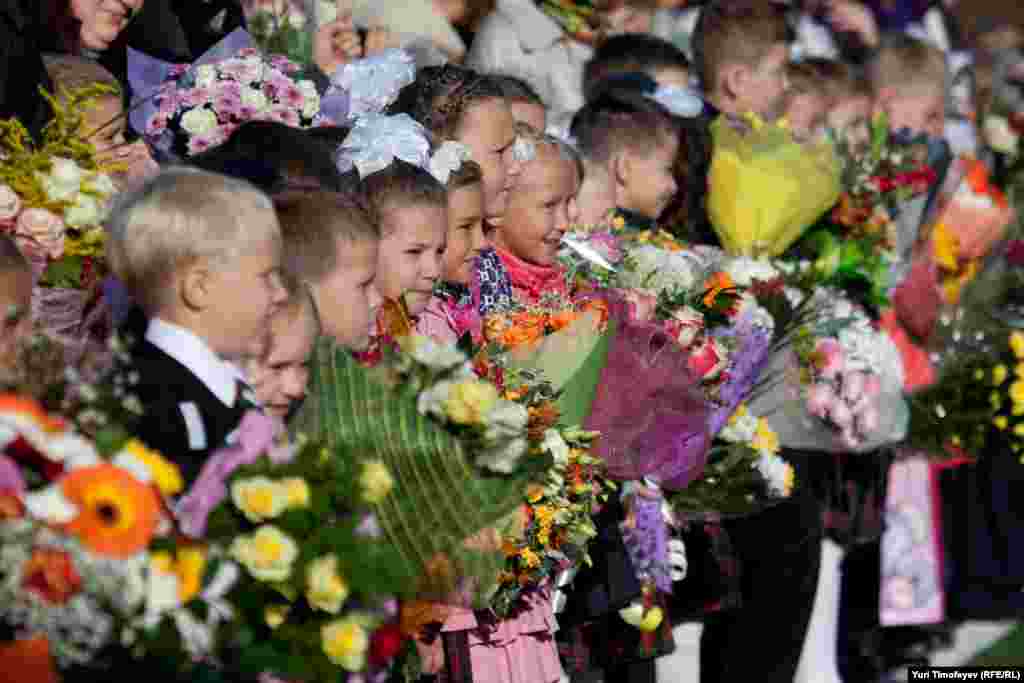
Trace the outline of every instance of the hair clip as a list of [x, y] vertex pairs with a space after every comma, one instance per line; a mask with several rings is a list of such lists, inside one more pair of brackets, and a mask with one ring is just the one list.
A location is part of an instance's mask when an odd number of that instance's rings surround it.
[[689, 89], [676, 86], [667, 86], [659, 86], [654, 93], [644, 96], [659, 104], [673, 116], [683, 118], [694, 118], [700, 116], [704, 109], [704, 103], [702, 98]]
[[336, 154], [336, 162], [340, 172], [345, 173], [355, 167], [361, 179], [385, 169], [397, 158], [420, 168], [427, 168], [430, 161], [430, 145], [426, 129], [406, 114], [390, 116], [375, 113], [361, 117], [355, 123]]
[[442, 185], [447, 185], [451, 174], [459, 170], [464, 163], [471, 160], [471, 151], [465, 144], [449, 140], [442, 143], [430, 158], [428, 170]]
[[414, 82], [416, 77], [416, 65], [412, 54], [403, 49], [388, 49], [377, 55], [351, 62], [341, 67], [331, 78], [331, 85], [326, 93], [331, 96], [338, 90], [346, 92], [349, 98], [349, 121], [370, 114], [378, 114], [395, 101], [402, 88]]
[[516, 137], [512, 150], [513, 159], [520, 163], [526, 163], [535, 159], [537, 154], [536, 147], [536, 142], [521, 135]]

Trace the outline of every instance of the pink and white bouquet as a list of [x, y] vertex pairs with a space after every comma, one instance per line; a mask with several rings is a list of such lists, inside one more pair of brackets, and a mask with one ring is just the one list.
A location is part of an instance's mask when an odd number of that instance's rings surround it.
[[852, 448], [858, 447], [878, 428], [880, 420], [879, 405], [881, 382], [877, 372], [852, 369], [847, 361], [848, 354], [837, 338], [817, 339], [807, 365], [812, 380], [806, 391], [806, 406], [808, 413], [823, 420], [839, 433], [840, 442]]
[[263, 56], [255, 48], [244, 48], [227, 58], [194, 66], [176, 65], [169, 67], [170, 79], [156, 96], [156, 109], [146, 124], [144, 134], [154, 144], [191, 157], [225, 142], [236, 128], [247, 121], [264, 120], [304, 128], [330, 124], [330, 120], [321, 113], [321, 99], [313, 81], [301, 79], [296, 75], [302, 67], [282, 55]]

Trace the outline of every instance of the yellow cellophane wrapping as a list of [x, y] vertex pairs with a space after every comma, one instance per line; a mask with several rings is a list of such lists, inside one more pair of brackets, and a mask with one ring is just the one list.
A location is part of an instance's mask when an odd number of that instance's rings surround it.
[[798, 144], [785, 127], [753, 120], [749, 130], [741, 130], [722, 117], [712, 124], [714, 148], [709, 175], [708, 211], [712, 224], [726, 251], [732, 254], [758, 258], [778, 256], [837, 202], [841, 191], [841, 164], [831, 143]]

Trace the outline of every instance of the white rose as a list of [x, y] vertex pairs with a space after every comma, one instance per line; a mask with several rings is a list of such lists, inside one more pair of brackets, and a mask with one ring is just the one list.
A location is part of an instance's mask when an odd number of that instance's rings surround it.
[[548, 429], [545, 433], [541, 448], [552, 455], [556, 466], [564, 467], [568, 464], [570, 453], [570, 449], [558, 431], [554, 429]]
[[1019, 138], [1011, 128], [1006, 118], [992, 115], [985, 118], [983, 126], [984, 135], [989, 144], [995, 151], [1007, 154], [1016, 154], [1019, 146]]
[[333, 22], [338, 18], [338, 9], [336, 0], [320, 0], [317, 4], [317, 16], [318, 20], [321, 25]]
[[102, 221], [104, 212], [103, 207], [98, 199], [92, 196], [84, 194], [79, 194], [74, 205], [67, 210], [65, 214], [65, 221], [68, 226], [76, 228], [82, 228], [99, 225]]
[[87, 181], [90, 188], [95, 192], [103, 195], [107, 197], [113, 196], [118, 192], [118, 188], [110, 176], [102, 173], [93, 173]]
[[418, 411], [421, 415], [430, 415], [440, 419], [445, 419], [445, 415], [444, 404], [451, 392], [454, 382], [442, 381], [419, 394], [417, 407]]
[[485, 439], [493, 443], [515, 438], [523, 434], [526, 429], [529, 419], [528, 410], [520, 404], [505, 400], [500, 400], [488, 414], [486, 418], [487, 427], [485, 433]]
[[196, 86], [200, 88], [207, 88], [213, 86], [217, 79], [217, 72], [215, 66], [208, 64], [204, 64], [196, 68], [195, 77]]
[[69, 523], [78, 515], [79, 509], [65, 497], [59, 485], [52, 485], [41, 490], [26, 494], [24, 498], [25, 507], [30, 517], [34, 519], [52, 524], [60, 525]]
[[789, 466], [787, 462], [776, 455], [762, 453], [757, 461], [755, 466], [761, 475], [765, 480], [770, 491], [777, 496], [782, 496], [786, 495], [788, 487], [789, 471]]
[[764, 282], [768, 282], [778, 277], [778, 271], [769, 262], [745, 257], [737, 257], [726, 263], [724, 269], [738, 286], [749, 287], [756, 280]]
[[8, 185], [4, 184], [0, 186], [0, 221], [11, 221], [17, 217], [21, 210], [22, 204], [19, 197]]
[[446, 370], [466, 362], [466, 356], [453, 345], [440, 344], [427, 337], [417, 336], [414, 341], [414, 346], [411, 354], [413, 359], [422, 364], [434, 369]]
[[513, 472], [518, 462], [526, 453], [528, 449], [528, 440], [523, 437], [514, 440], [485, 452], [478, 458], [477, 462], [482, 467], [503, 474], [509, 474]]
[[80, 191], [83, 174], [82, 170], [73, 160], [62, 158], [54, 158], [49, 174], [39, 174], [44, 190], [51, 201], [70, 201]]
[[241, 101], [243, 105], [253, 108], [256, 112], [262, 112], [269, 108], [269, 102], [265, 95], [262, 91], [251, 88], [242, 88]]
[[703, 330], [704, 326], [704, 319], [702, 314], [694, 309], [689, 307], [685, 307], [672, 312], [673, 319], [679, 323], [679, 331], [677, 335], [677, 343], [684, 348], [689, 348], [694, 342]]
[[190, 110], [183, 115], [181, 119], [181, 126], [189, 135], [194, 136], [209, 134], [219, 125], [216, 115], [213, 111], [204, 107], [198, 107]]
[[148, 577], [146, 599], [146, 612], [148, 617], [152, 619], [179, 607], [179, 581], [176, 574], [163, 571], [155, 566], [151, 565]]
[[302, 112], [303, 118], [313, 118], [320, 111], [321, 105], [321, 99], [313, 82], [308, 80], [304, 80], [297, 83], [297, 87], [304, 97], [304, 102]]

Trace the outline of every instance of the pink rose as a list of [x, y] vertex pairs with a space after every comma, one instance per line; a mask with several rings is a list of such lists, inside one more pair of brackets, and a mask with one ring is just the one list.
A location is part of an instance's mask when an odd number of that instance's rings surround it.
[[808, 413], [816, 417], [823, 418], [827, 415], [838, 398], [829, 384], [819, 383], [814, 385], [809, 389], [806, 404]]
[[715, 341], [706, 339], [702, 344], [692, 349], [688, 365], [690, 370], [706, 381], [714, 381], [722, 372], [726, 365], [723, 352]]
[[843, 372], [845, 365], [845, 360], [843, 350], [838, 341], [834, 339], [828, 338], [819, 341], [815, 350], [818, 357], [819, 371], [826, 379], [833, 379]]
[[685, 307], [673, 311], [670, 323], [678, 344], [684, 348], [688, 348], [694, 344], [704, 330], [704, 319], [701, 313], [690, 307]]
[[22, 203], [20, 197], [8, 185], [4, 184], [0, 186], [0, 223], [12, 224], [22, 210]]
[[842, 395], [844, 399], [851, 403], [857, 403], [865, 392], [866, 374], [859, 372], [853, 372], [845, 375], [842, 384]]
[[831, 405], [828, 413], [828, 417], [839, 429], [844, 431], [851, 427], [853, 422], [853, 415], [848, 405], [843, 400], [838, 400]]
[[880, 415], [876, 406], [870, 406], [856, 416], [856, 425], [858, 429], [862, 434], [867, 435], [873, 434], [878, 428], [880, 423]]
[[60, 217], [44, 209], [30, 208], [22, 212], [18, 218], [15, 227], [15, 235], [35, 243], [50, 258], [55, 259], [60, 258], [64, 250], [65, 225]]
[[841, 431], [839, 439], [840, 443], [846, 448], [852, 450], [858, 448], [862, 443], [862, 439], [852, 431], [848, 429]]

